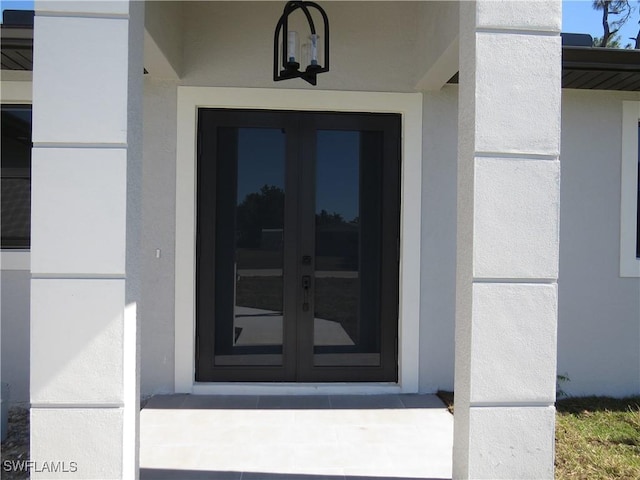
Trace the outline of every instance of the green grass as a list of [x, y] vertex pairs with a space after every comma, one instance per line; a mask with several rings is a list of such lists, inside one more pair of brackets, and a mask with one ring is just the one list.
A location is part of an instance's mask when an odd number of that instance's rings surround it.
[[[582, 397], [559, 400], [556, 404], [555, 478], [559, 480], [579, 480], [640, 479], [640, 397], [633, 397], [622, 399], [615, 399], [607, 397]], [[438, 396], [442, 399], [451, 411], [453, 411], [453, 392], [438, 392]]]
[[640, 397], [621, 399], [602, 397], [564, 398], [557, 402], [556, 429], [556, 479], [565, 479], [640, 479]]

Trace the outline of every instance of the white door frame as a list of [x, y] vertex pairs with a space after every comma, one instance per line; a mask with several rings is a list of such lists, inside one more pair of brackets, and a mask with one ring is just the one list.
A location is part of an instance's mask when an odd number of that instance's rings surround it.
[[[178, 87], [177, 106], [176, 218], [175, 274], [175, 393], [265, 394], [402, 393], [418, 392], [419, 354], [420, 272], [422, 153], [422, 93], [358, 92], [211, 87]], [[402, 115], [402, 149], [399, 308], [399, 383], [317, 383], [309, 384], [287, 383], [195, 383], [195, 344], [196, 182], [197, 112], [199, 107], [245, 109], [398, 113]]]

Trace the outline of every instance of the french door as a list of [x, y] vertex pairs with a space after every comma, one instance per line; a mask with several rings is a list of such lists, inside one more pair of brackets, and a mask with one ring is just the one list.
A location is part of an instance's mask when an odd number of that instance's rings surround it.
[[197, 195], [196, 381], [262, 381], [317, 382], [397, 381], [398, 275], [400, 172], [400, 116], [395, 114], [371, 114], [211, 109], [201, 108], [198, 115], [198, 172]]

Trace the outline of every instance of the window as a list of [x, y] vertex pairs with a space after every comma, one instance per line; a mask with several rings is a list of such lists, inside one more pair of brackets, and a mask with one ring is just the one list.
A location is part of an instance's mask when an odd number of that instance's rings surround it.
[[625, 277], [640, 277], [640, 102], [630, 101], [624, 101], [623, 106], [622, 144], [621, 183], [621, 211], [620, 276]]
[[30, 245], [31, 177], [31, 125], [32, 110], [30, 105], [2, 105], [1, 110], [1, 183], [0, 200], [1, 206], [0, 219], [1, 245], [2, 249], [28, 249]]

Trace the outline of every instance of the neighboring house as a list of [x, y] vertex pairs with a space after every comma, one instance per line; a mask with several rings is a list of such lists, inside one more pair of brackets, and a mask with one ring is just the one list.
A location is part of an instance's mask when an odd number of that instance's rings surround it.
[[[300, 79], [272, 82], [273, 36], [284, 2], [37, 2], [35, 28], [2, 26], [2, 379], [12, 385], [12, 401], [31, 402], [32, 458], [84, 459], [83, 441], [99, 433], [106, 458], [91, 458], [90, 478], [134, 478], [138, 396], [175, 392], [200, 393], [278, 392], [409, 393], [456, 389], [454, 478], [552, 478], [555, 373], [571, 378], [562, 388], [570, 394], [640, 394], [640, 278], [638, 142], [640, 115], [640, 52], [560, 45], [560, 1], [548, 0], [542, 9], [539, 2], [323, 2], [331, 27], [331, 67], [314, 88]], [[30, 238], [25, 187], [31, 179]], [[33, 141], [31, 169], [24, 149]], [[7, 217], [20, 198], [23, 206]]]

